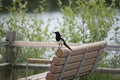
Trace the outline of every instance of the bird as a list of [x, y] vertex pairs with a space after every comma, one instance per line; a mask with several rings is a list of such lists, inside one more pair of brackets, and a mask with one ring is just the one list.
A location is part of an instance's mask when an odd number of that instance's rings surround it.
[[[57, 42], [59, 42], [59, 47], [60, 46], [62, 46], [62, 44], [64, 44], [64, 46], [65, 46], [72, 51], [72, 49], [66, 44], [65, 40], [60, 36], [62, 36], [58, 31], [52, 33], [55, 33], [56, 37], [55, 37]], [[62, 40], [63, 43], [60, 43]]]

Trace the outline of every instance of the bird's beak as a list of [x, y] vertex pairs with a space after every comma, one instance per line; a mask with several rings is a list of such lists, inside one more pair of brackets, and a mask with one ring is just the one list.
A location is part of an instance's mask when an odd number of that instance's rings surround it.
[[51, 31], [54, 33], [56, 32]]

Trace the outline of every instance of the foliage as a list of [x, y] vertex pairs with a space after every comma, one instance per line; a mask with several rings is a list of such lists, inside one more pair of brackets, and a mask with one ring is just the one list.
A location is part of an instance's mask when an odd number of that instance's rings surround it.
[[0, 0], [0, 12], [2, 8], [2, 3], [1, 5], [2, 0]]
[[88, 75], [86, 80], [119, 80], [120, 76], [119, 75], [107, 74], [101, 72], [99, 73], [93, 73], [89, 75]]
[[[116, 13], [116, 9], [111, 8], [115, 6], [114, 1], [115, 0], [113, 0], [112, 4], [108, 5], [105, 2], [105, 0], [85, 0], [87, 1], [81, 0], [67, 0], [67, 2], [63, 2], [63, 0], [58, 0], [56, 1], [60, 9], [61, 13], [63, 14], [62, 18], [62, 22], [58, 20], [59, 26], [55, 27], [55, 31], [57, 29], [61, 31], [64, 36], [64, 37], [67, 42], [78, 43], [97, 42], [95, 41], [105, 40], [111, 27], [112, 27], [113, 23], [119, 21], [119, 19], [115, 17]], [[30, 41], [43, 41], [45, 42], [50, 41], [51, 37], [51, 33], [49, 32], [49, 28], [50, 24], [49, 21], [53, 19], [48, 19], [47, 23], [46, 23], [41, 19], [38, 18], [38, 15], [44, 15], [44, 12], [45, 10], [48, 6], [47, 0], [41, 0], [39, 1], [39, 5], [33, 12], [34, 14], [27, 13], [28, 9], [27, 7], [28, 3], [28, 1], [24, 0], [25, 1], [17, 0], [12, 0], [12, 5], [11, 5], [5, 8], [10, 12], [7, 15], [11, 16], [9, 17], [5, 17], [7, 16], [2, 17], [0, 23], [0, 41], [3, 41], [5, 38], [5, 31], [10, 30], [15, 30], [17, 34], [17, 40]], [[14, 62], [25, 62], [28, 57], [40, 58], [44, 57], [44, 53], [51, 49], [43, 48], [33, 48], [29, 47], [29, 48], [24, 47], [22, 48], [15, 48], [16, 61]], [[118, 36], [119, 32], [119, 27], [117, 27], [113, 30], [116, 30], [115, 36], [111, 40], [115, 39], [115, 42], [119, 43], [120, 38], [119, 40]], [[109, 63], [113, 66], [117, 66], [113, 63], [119, 61], [119, 58], [115, 59], [114, 58], [110, 60], [113, 62]], [[103, 61], [101, 65], [102, 66], [109, 66]], [[0, 10], [2, 6], [0, 1]], [[107, 53], [106, 53], [105, 57], [109, 54]], [[1, 50], [5, 50], [1, 48], [0, 48]], [[35, 73], [33, 72], [35, 71], [31, 72], [29, 73]], [[118, 67], [119, 65], [119, 64], [117, 65]], [[43, 26], [44, 24], [44, 28]]]
[[[2, 31], [1, 32], [9, 30], [14, 31], [16, 31], [18, 38], [17, 36], [17, 40], [32, 41], [45, 41], [49, 38], [48, 33], [48, 24], [50, 23], [46, 24], [45, 25], [45, 29], [43, 29], [41, 28], [44, 23], [43, 20], [39, 19], [37, 19], [37, 13], [35, 13], [34, 17], [30, 15], [26, 15], [26, 10], [27, 2], [26, 0], [23, 4], [20, 0], [15, 0], [14, 2], [13, 0], [12, 6], [7, 7], [8, 10], [10, 14], [8, 15], [11, 17], [7, 18], [9, 17], [4, 17], [3, 20], [3, 22], [1, 22], [1, 30], [4, 30]], [[44, 51], [45, 49], [40, 49], [38, 50], [30, 48], [26, 49], [27, 48], [23, 48], [22, 50], [23, 51], [18, 54], [23, 54], [25, 57], [26, 52], [27, 53], [31, 54], [31, 58], [34, 55], [38, 56], [36, 54], [40, 55], [40, 50], [41, 52], [41, 57], [43, 52], [42, 51], [42, 50]], [[40, 6], [40, 11], [41, 13], [45, 11], [42, 10], [44, 10], [40, 4], [39, 8]], [[19, 52], [18, 50], [17, 52]], [[39, 55], [38, 57], [40, 57]]]
[[[120, 21], [116, 13], [118, 13], [116, 9], [113, 9], [114, 6], [115, 8], [115, 0], [112, 1], [110, 5], [106, 4], [105, 0], [89, 0], [85, 1], [81, 0], [69, 0], [69, 4], [63, 6], [61, 0], [58, 0], [58, 3], [61, 8], [61, 12], [64, 14], [63, 18], [63, 22], [60, 23], [60, 29], [63, 34], [68, 42], [78, 43], [94, 42], [102, 40], [106, 40], [105, 39], [108, 35], [109, 34], [108, 31], [113, 28], [114, 31], [115, 29], [115, 36], [113, 36], [111, 40], [115, 41], [114, 42], [114, 44], [116, 44], [120, 43], [119, 34], [120, 27], [119, 25], [115, 26], [113, 26], [114, 23], [118, 24], [119, 20]], [[102, 63], [101, 61], [101, 66], [107, 67], [111, 67], [118, 68], [120, 65], [119, 61], [120, 59], [118, 51], [116, 54], [114, 51], [114, 55], [110, 52], [106, 52], [104, 56]], [[110, 57], [108, 56], [112, 54], [114, 56]], [[117, 53], [118, 55], [116, 55]]]
[[[105, 39], [107, 35], [107, 30], [108, 32], [113, 23], [114, 22], [115, 10], [112, 9], [113, 4], [112, 4], [109, 6], [108, 7], [105, 3], [105, 0], [87, 0], [89, 1], [75, 0], [76, 1], [71, 0], [69, 1], [69, 5], [61, 6], [62, 4], [63, 3], [59, 1], [61, 0], [58, 0], [58, 3], [61, 8], [62, 8], [61, 10], [63, 13], [64, 14], [63, 19], [64, 20], [61, 24], [60, 27], [61, 25], [61, 31], [66, 34], [63, 35], [67, 35], [67, 39], [69, 37], [68, 41], [73, 42], [93, 42], [103, 40]], [[74, 6], [75, 5], [77, 6]], [[76, 34], [77, 33], [79, 34]]]
[[[10, 16], [9, 17], [7, 16], [8, 17], [5, 16], [1, 18], [2, 21], [0, 23], [0, 33], [3, 35], [0, 35], [0, 37], [1, 41], [0, 42], [2, 41], [3, 42], [5, 38], [5, 32], [9, 30], [12, 31], [16, 31], [17, 40], [30, 41], [47, 41], [49, 38], [48, 34], [50, 33], [48, 31], [49, 21], [46, 25], [43, 20], [38, 18], [38, 15], [44, 13], [44, 10], [45, 4], [42, 3], [42, 1], [40, 1], [40, 4], [38, 8], [36, 8], [35, 14], [31, 16], [31, 14], [27, 15], [26, 12], [27, 12], [27, 8], [26, 7], [28, 3], [27, 2], [27, 1], [22, 2], [21, 0], [13, 0], [11, 5], [5, 8], [10, 12], [6, 14]], [[27, 48], [23, 47], [25, 48], [20, 48], [16, 47], [15, 49], [14, 47], [15, 55], [14, 53], [15, 57], [15, 63], [22, 62], [26, 62], [26, 59], [30, 57], [32, 58], [32, 57], [36, 58], [40, 58], [45, 55], [43, 53], [48, 49], [44, 48]], [[31, 72], [31, 73], [35, 73], [33, 72], [35, 71]], [[43, 26], [44, 23], [44, 28]], [[0, 49], [2, 49], [1, 47]], [[44, 0], [43, 1], [44, 3]], [[41, 5], [42, 4], [44, 5]]]
[[[119, 12], [116, 12], [119, 14], [117, 14], [115, 19], [114, 24], [111, 28], [110, 32], [108, 33], [109, 35], [107, 36], [110, 36], [109, 40], [110, 42], [108, 43], [116, 45], [120, 45], [120, 24], [119, 26], [120, 22], [120, 18], [119, 15], [120, 17]], [[120, 66], [120, 52], [118, 51], [109, 51], [105, 57], [104, 58], [102, 62], [102, 63], [106, 64], [104, 66], [106, 65], [106, 67], [117, 68], [119, 68]], [[119, 11], [119, 10], [118, 9], [118, 11]]]

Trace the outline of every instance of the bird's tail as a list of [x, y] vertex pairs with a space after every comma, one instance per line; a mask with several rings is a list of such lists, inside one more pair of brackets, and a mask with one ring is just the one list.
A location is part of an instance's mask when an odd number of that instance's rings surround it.
[[72, 51], [72, 49], [68, 46], [63, 38], [60, 39], [62, 40], [64, 45], [69, 49]]

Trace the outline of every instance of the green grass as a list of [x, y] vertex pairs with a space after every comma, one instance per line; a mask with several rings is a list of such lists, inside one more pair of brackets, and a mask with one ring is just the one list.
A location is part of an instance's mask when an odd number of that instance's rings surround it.
[[[120, 80], [120, 75], [116, 74], [111, 74], [99, 73], [92, 73], [86, 76], [86, 80]], [[74, 80], [79, 80], [79, 78], [77, 78]]]

